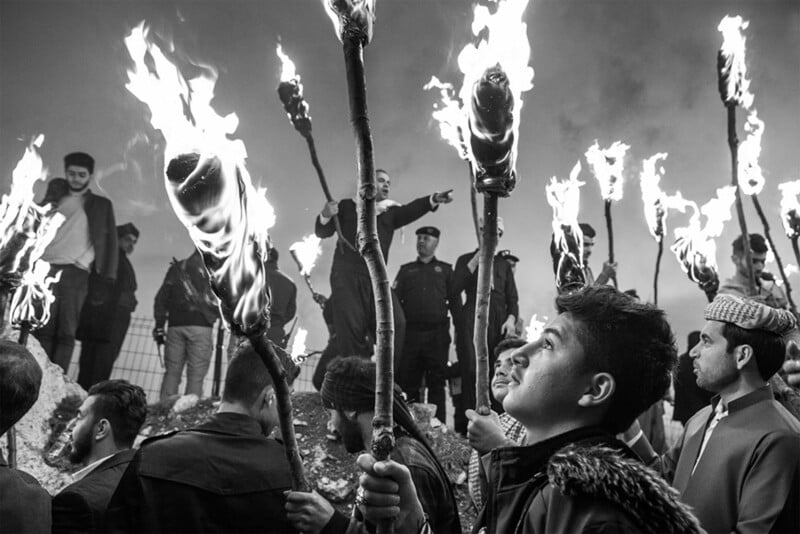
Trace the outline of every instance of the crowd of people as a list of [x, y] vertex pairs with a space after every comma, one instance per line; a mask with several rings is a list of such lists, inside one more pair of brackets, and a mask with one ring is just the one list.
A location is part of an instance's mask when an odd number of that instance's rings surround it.
[[[76, 338], [82, 341], [79, 382], [89, 391], [71, 424], [70, 461], [79, 467], [72, 483], [51, 498], [33, 477], [0, 461], [0, 532], [373, 532], [378, 523], [391, 518], [396, 533], [461, 533], [462, 524], [452, 482], [407, 404], [426, 401], [436, 406], [436, 416], [446, 423], [447, 381], [454, 408], [453, 430], [463, 434], [470, 449], [467, 488], [477, 515], [472, 531], [493, 533], [586, 532], [800, 532], [800, 406], [792, 386], [800, 387], [800, 331], [783, 291], [763, 268], [767, 249], [762, 235], [740, 236], [732, 245], [733, 278], [701, 287], [710, 299], [702, 314], [695, 311], [699, 331], [691, 333], [687, 352], [679, 358], [673, 331], [663, 311], [611, 286], [617, 266], [607, 261], [596, 278], [588, 265], [596, 231], [584, 222], [580, 227], [582, 288], [564, 287], [555, 300], [556, 314], [535, 340], [522, 340], [515, 269], [518, 258], [506, 250], [495, 256], [487, 336], [490, 354], [492, 411], [488, 416], [475, 412], [474, 324], [479, 251], [466, 252], [452, 265], [435, 257], [442, 231], [430, 225], [417, 228], [417, 259], [401, 266], [393, 285], [396, 379], [393, 401], [395, 446], [388, 460], [379, 462], [366, 453], [354, 459], [361, 471], [352, 514], [346, 517], [316, 491], [295, 491], [283, 444], [271, 435], [279, 423], [275, 384], [248, 340], [233, 342], [220, 403], [210, 420], [194, 428], [151, 437], [133, 447], [148, 412], [144, 391], [138, 385], [109, 377], [135, 307], [136, 279], [129, 259], [140, 233], [132, 223], [116, 227], [111, 202], [88, 191], [95, 162], [85, 153], [65, 157], [66, 179], [52, 179], [45, 199], [67, 218], [45, 255], [59, 279], [51, 322], [36, 334], [51, 360], [67, 370]], [[366, 264], [356, 250], [356, 206], [352, 198], [326, 203], [315, 222], [316, 235], [325, 239], [341, 228], [330, 274], [331, 296], [321, 299], [330, 337], [313, 379], [334, 435], [350, 454], [370, 450], [373, 438], [376, 324], [372, 287]], [[209, 366], [216, 306], [199, 253], [195, 253], [171, 264], [154, 302], [155, 338], [165, 346], [162, 400], [176, 395], [186, 366], [187, 392], [202, 396], [202, 381]], [[43, 373], [29, 351], [16, 343], [0, 340], [0, 434], [4, 434], [35, 404]], [[394, 232], [453, 200], [450, 191], [432, 193], [402, 205], [389, 199], [390, 174], [377, 170], [377, 225], [382, 255], [387, 259]], [[296, 312], [296, 287], [278, 268], [276, 250], [268, 263], [274, 322], [268, 336], [275, 345], [286, 346], [286, 326]], [[671, 394], [684, 431], [673, 447], [664, 442], [661, 405]], [[447, 365], [453, 341], [458, 363]], [[556, 275], [558, 250], [551, 247]]]

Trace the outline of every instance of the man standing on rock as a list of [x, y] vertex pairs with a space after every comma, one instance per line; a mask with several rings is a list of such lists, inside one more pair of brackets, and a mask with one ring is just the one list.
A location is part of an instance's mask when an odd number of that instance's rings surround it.
[[121, 477], [134, 455], [133, 444], [146, 418], [147, 412], [146, 396], [142, 388], [122, 380], [109, 380], [98, 383], [91, 387], [73, 422], [71, 449], [69, 459], [73, 464], [84, 464], [83, 468], [73, 474], [74, 482], [55, 496], [52, 505], [52, 534], [79, 532], [107, 532], [106, 513], [110, 499]]

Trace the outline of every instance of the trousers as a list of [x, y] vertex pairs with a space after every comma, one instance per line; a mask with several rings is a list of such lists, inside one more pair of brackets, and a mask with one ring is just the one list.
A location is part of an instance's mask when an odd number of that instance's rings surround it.
[[213, 351], [213, 328], [209, 326], [169, 326], [167, 330], [164, 358], [165, 373], [161, 388], [160, 396], [161, 400], [177, 394], [184, 368], [186, 366], [186, 383], [185, 394], [195, 394], [203, 398], [203, 382], [209, 368]]

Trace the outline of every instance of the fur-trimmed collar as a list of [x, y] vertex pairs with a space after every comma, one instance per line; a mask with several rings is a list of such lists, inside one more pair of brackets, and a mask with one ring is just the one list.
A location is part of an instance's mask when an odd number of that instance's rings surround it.
[[688, 506], [680, 502], [678, 492], [653, 471], [635, 460], [629, 459], [609, 447], [568, 445], [552, 456], [548, 462], [547, 473], [550, 484], [569, 496], [583, 496], [610, 501], [628, 512], [644, 533], [704, 533]]

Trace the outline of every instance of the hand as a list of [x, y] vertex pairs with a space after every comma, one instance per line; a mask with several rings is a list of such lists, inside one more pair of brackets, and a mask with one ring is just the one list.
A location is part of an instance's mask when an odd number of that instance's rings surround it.
[[311, 534], [320, 532], [327, 524], [334, 513], [333, 507], [327, 500], [315, 491], [310, 492], [288, 491], [286, 494], [286, 502], [285, 507], [287, 514], [287, 518], [294, 528], [301, 532]]
[[328, 298], [325, 296], [319, 293], [314, 292], [312, 296], [313, 300], [319, 305], [324, 307], [327, 302]]
[[453, 188], [443, 192], [436, 192], [432, 195], [432, 199], [434, 203], [439, 204], [444, 204], [452, 202], [453, 198]]
[[791, 386], [800, 387], [800, 347], [793, 341], [789, 341], [787, 348], [787, 359], [784, 361], [782, 369], [786, 374], [786, 382]]
[[152, 334], [153, 338], [157, 345], [165, 345], [165, 331], [163, 327], [157, 327], [153, 329]]
[[470, 271], [470, 272], [474, 272], [478, 268], [480, 256], [480, 250], [478, 250], [472, 257], [468, 262], [467, 266]]
[[471, 447], [477, 451], [481, 455], [487, 453], [493, 449], [507, 445], [508, 441], [500, 425], [498, 414], [493, 411], [488, 416], [478, 414], [475, 410], [469, 409], [465, 411], [465, 415], [469, 421], [467, 429], [467, 435]]
[[361, 494], [356, 500], [356, 504], [367, 520], [376, 523], [383, 519], [395, 519], [395, 532], [400, 533], [409, 532], [418, 533], [424, 521], [424, 513], [409, 471], [407, 467], [391, 460], [378, 462], [369, 454], [361, 454], [357, 460], [357, 464], [363, 472], [359, 479], [359, 490]]
[[602, 272], [601, 272], [606, 278], [611, 279], [616, 277], [618, 264], [615, 262], [610, 262], [606, 261], [603, 265]]
[[321, 212], [321, 216], [325, 218], [329, 219], [333, 217], [338, 214], [338, 202], [333, 200], [326, 203], [323, 208]]
[[503, 324], [501, 328], [501, 334], [506, 337], [515, 336], [516, 334], [516, 321], [514, 316], [509, 315]]

